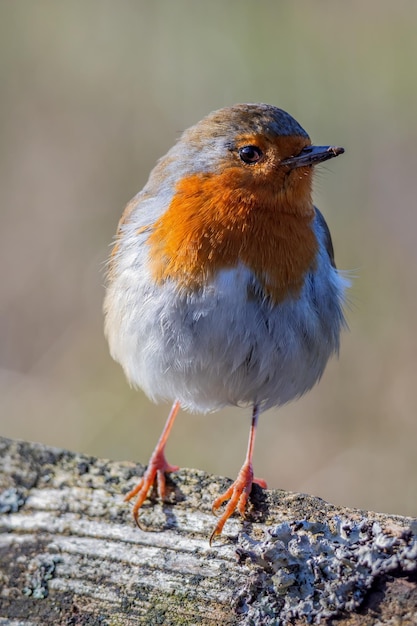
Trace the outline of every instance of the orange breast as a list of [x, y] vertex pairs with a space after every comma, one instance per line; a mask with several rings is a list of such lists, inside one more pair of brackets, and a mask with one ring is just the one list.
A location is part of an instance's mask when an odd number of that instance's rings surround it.
[[150, 248], [151, 269], [156, 281], [162, 282], [170, 278], [186, 289], [198, 289], [220, 270], [235, 267], [241, 262], [254, 273], [268, 296], [277, 303], [290, 294], [296, 296], [301, 289], [306, 272], [313, 266], [317, 250], [317, 241], [311, 227], [314, 211], [311, 199], [311, 174], [304, 168], [290, 174], [286, 181], [277, 179], [276, 184], [260, 179], [255, 181], [251, 173], [236, 167], [230, 167], [220, 174], [196, 174], [181, 180], [177, 186], [175, 194], [166, 212], [155, 223], [148, 241]]

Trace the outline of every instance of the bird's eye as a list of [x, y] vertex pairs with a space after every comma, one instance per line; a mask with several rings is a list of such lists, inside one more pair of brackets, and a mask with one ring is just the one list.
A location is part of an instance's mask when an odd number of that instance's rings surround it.
[[263, 154], [261, 150], [257, 146], [253, 145], [249, 145], [241, 148], [238, 151], [241, 160], [248, 164], [254, 164], [258, 162], [262, 158]]

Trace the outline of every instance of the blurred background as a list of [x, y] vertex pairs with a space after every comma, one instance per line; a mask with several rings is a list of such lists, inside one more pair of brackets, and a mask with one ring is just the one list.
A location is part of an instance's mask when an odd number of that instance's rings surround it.
[[[111, 360], [102, 332], [104, 265], [122, 208], [143, 185], [156, 160], [167, 151], [182, 131], [212, 110], [238, 102], [267, 102], [288, 110], [318, 143], [344, 145], [347, 154], [321, 167], [316, 179], [315, 199], [331, 227], [338, 266], [355, 274], [347, 314], [350, 330], [343, 336], [340, 359], [331, 361], [320, 385], [299, 401], [261, 416], [255, 453], [255, 470], [271, 487], [311, 493], [335, 503], [392, 513], [416, 515], [417, 427], [417, 2], [402, 0], [287, 2], [238, 0], [202, 2], [194, 0], [139, 0], [0, 1], [0, 268], [0, 433], [115, 459], [132, 459], [146, 464], [170, 407], [152, 405], [141, 392], [130, 390], [120, 367]], [[245, 455], [251, 410], [234, 409], [207, 416], [180, 414], [166, 451], [169, 462], [235, 477]]]

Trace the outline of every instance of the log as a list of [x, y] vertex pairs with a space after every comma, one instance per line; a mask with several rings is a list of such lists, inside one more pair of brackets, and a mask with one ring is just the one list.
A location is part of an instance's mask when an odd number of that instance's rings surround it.
[[141, 515], [142, 531], [133, 524], [130, 505], [123, 502], [123, 494], [134, 486], [144, 466], [104, 460], [32, 443], [0, 439], [0, 625], [29, 626], [44, 624], [115, 626], [152, 625], [277, 625], [315, 623], [346, 625], [367, 624], [417, 624], [417, 519], [336, 507], [316, 497], [281, 491], [264, 491], [255, 485], [251, 495], [252, 506], [246, 521], [236, 516], [227, 522], [222, 537], [209, 544], [208, 539], [214, 524], [210, 503], [231, 481], [191, 469], [181, 470], [168, 478], [169, 494], [164, 504], [153, 498], [145, 503]]

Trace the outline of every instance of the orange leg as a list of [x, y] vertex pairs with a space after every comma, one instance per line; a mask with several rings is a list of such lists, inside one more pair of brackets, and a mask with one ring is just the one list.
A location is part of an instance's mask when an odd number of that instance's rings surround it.
[[234, 483], [221, 495], [215, 500], [212, 507], [213, 513], [216, 513], [217, 509], [225, 502], [229, 500], [224, 511], [210, 537], [210, 545], [215, 537], [221, 534], [223, 527], [226, 522], [236, 509], [245, 517], [246, 507], [253, 483], [257, 484], [263, 488], [267, 486], [265, 481], [261, 479], [257, 479], [253, 477], [253, 470], [252, 461], [256, 430], [259, 413], [259, 407], [256, 403], [253, 409], [252, 420], [246, 457], [245, 461]]
[[169, 435], [180, 407], [179, 401], [175, 401], [173, 405], [161, 435], [149, 461], [146, 471], [136, 487], [125, 496], [125, 502], [135, 497], [137, 498], [133, 508], [133, 517], [139, 527], [138, 519], [139, 511], [156, 479], [159, 498], [164, 501], [166, 489], [166, 484], [165, 473], [177, 471], [180, 468], [169, 464], [166, 460], [164, 450]]

